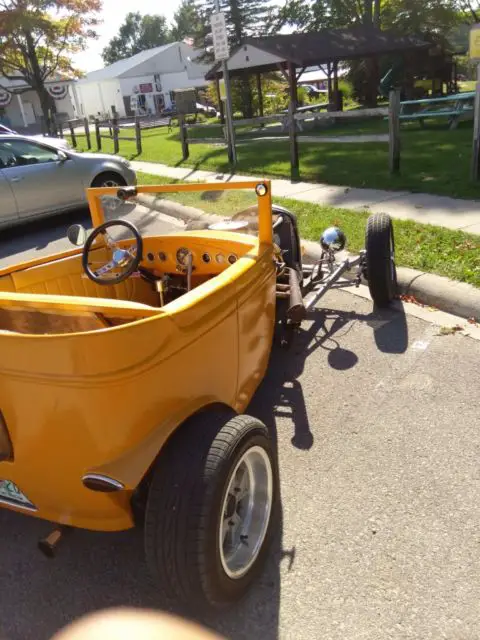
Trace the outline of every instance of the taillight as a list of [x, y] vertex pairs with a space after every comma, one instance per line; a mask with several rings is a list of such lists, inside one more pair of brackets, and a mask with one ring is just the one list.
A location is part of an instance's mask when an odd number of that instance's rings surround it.
[[0, 461], [13, 461], [13, 449], [11, 441], [4, 418], [2, 413], [0, 411]]

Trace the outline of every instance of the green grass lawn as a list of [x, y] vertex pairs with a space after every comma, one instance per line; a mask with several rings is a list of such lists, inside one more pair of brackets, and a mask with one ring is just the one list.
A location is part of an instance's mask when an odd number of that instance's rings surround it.
[[[449, 131], [444, 122], [438, 123], [430, 123], [423, 131], [415, 122], [402, 126], [401, 140], [402, 150], [400, 175], [391, 177], [388, 168], [388, 145], [384, 143], [361, 143], [329, 144], [324, 142], [316, 143], [300, 142], [300, 172], [303, 180], [339, 185], [430, 193], [469, 198], [480, 198], [480, 185], [471, 182], [469, 178], [472, 137], [472, 123], [461, 123], [457, 130]], [[142, 132], [143, 152], [137, 156], [134, 141], [120, 141], [120, 153], [126, 158], [167, 164], [171, 166], [185, 166], [225, 172], [229, 170], [225, 146], [198, 144], [190, 146], [190, 159], [182, 163], [181, 147], [176, 129], [169, 133], [166, 128]], [[267, 140], [239, 144], [237, 173], [252, 174], [267, 177], [290, 177], [288, 141]], [[384, 120], [349, 123], [329, 129], [315, 129], [317, 135], [330, 135], [368, 133], [381, 133], [387, 131]], [[113, 143], [109, 140], [103, 140], [103, 151], [113, 153]], [[77, 136], [78, 150], [86, 150], [85, 137]], [[203, 129], [202, 136], [208, 131], [214, 137], [218, 135], [217, 129]], [[93, 134], [92, 143], [96, 151]]]
[[[480, 237], [474, 235], [410, 221], [394, 220], [394, 226], [396, 241], [396, 257], [398, 266], [404, 266], [442, 275], [480, 287]], [[339, 225], [345, 232], [348, 239], [348, 249], [355, 253], [364, 247], [364, 238], [366, 221], [369, 214], [282, 198], [274, 198], [274, 201], [285, 206], [297, 215], [301, 236], [306, 239], [318, 241], [324, 229], [332, 225]], [[229, 216], [255, 203], [255, 198], [252, 193], [240, 191], [209, 192], [166, 194], [166, 198], [201, 209], [206, 212]], [[138, 177], [141, 184], [164, 184], [176, 181], [149, 174], [139, 173]]]

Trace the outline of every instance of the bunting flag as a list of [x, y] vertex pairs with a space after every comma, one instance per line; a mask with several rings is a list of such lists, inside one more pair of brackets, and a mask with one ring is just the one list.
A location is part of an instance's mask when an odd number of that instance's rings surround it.
[[12, 95], [10, 92], [0, 88], [0, 107], [5, 107], [9, 105], [11, 101], [12, 97]]
[[55, 85], [51, 85], [47, 87], [48, 93], [56, 100], [60, 100], [66, 97], [68, 90], [68, 86], [65, 84], [59, 84]]

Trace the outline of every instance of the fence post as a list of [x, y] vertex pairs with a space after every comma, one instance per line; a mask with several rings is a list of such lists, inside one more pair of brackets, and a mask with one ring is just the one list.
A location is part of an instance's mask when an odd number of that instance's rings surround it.
[[136, 116], [135, 121], [135, 134], [137, 151], [137, 155], [141, 155], [142, 151], [141, 128], [139, 119]]
[[478, 63], [477, 68], [475, 96], [474, 109], [474, 128], [471, 165], [471, 180], [477, 182], [480, 177], [480, 65]]
[[113, 132], [114, 154], [118, 154], [119, 152], [119, 145], [118, 134], [119, 136], [118, 120], [117, 116], [112, 117]]
[[400, 107], [400, 89], [391, 90], [389, 97], [389, 165], [390, 173], [395, 174], [400, 173]]
[[73, 121], [68, 121], [72, 143], [73, 147], [76, 148], [77, 146], [75, 132], [74, 126], [72, 122]]
[[178, 120], [180, 131], [180, 137], [182, 148], [182, 153], [184, 162], [189, 158], [189, 148], [188, 143], [187, 130], [185, 124], [185, 118], [183, 114], [178, 114]]
[[100, 131], [100, 124], [98, 118], [95, 118], [95, 132], [96, 136], [97, 150], [101, 150], [102, 146]]
[[84, 125], [87, 147], [90, 151], [91, 148], [91, 144], [90, 131], [88, 119], [86, 116], [84, 119]]

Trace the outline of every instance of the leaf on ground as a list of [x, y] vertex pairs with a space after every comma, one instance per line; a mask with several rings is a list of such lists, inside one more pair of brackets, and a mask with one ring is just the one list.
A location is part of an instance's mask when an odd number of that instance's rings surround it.
[[438, 335], [451, 335], [461, 331], [463, 331], [463, 327], [460, 325], [456, 325], [452, 326], [444, 326], [440, 327], [440, 330]]
[[402, 301], [412, 303], [416, 305], [421, 307], [425, 307], [426, 305], [417, 300], [414, 295], [408, 294], [402, 294], [397, 297]]

